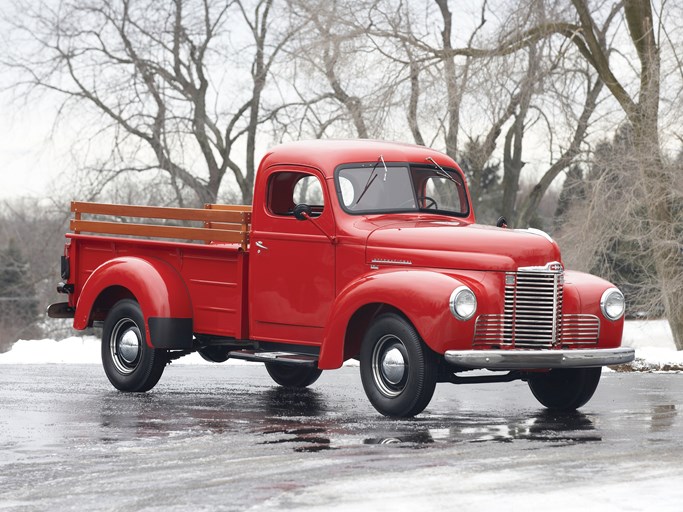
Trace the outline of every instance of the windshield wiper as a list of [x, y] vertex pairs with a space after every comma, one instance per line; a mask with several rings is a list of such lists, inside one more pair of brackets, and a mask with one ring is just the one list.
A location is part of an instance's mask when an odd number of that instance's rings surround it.
[[378, 159], [372, 168], [371, 172], [365, 185], [361, 193], [356, 201], [354, 205], [358, 205], [360, 201], [372, 184], [377, 176], [378, 175], [374, 174], [374, 173], [380, 161], [384, 164], [385, 172], [384, 179], [386, 182], [386, 177], [387, 169], [382, 155], [380, 155]]
[[456, 184], [458, 186], [463, 186], [446, 171], [431, 157], [427, 157], [426, 160], [431, 161], [437, 168], [435, 171], [436, 174], [449, 180]]

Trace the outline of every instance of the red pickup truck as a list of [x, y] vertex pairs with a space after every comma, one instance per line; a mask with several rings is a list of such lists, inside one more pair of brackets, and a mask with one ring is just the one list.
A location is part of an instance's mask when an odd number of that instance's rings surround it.
[[359, 359], [362, 384], [372, 405], [383, 415], [405, 417], [421, 413], [431, 400], [437, 382], [466, 383], [526, 381], [540, 404], [553, 409], [577, 409], [591, 398], [600, 380], [601, 366], [631, 362], [635, 351], [621, 347], [625, 297], [612, 284], [592, 275], [565, 270], [557, 244], [546, 233], [532, 229], [509, 229], [476, 224], [464, 175], [453, 159], [424, 147], [364, 140], [299, 142], [277, 146], [262, 159], [256, 179], [253, 206], [206, 205], [204, 209], [162, 208], [73, 202], [74, 217], [62, 260], [62, 279], [58, 291], [68, 294], [68, 301], [49, 306], [50, 317], [72, 317], [75, 330], [103, 322], [102, 361], [109, 380], [118, 390], [138, 392], [154, 388], [168, 362], [195, 351], [215, 363], [232, 358], [263, 362], [276, 384], [298, 388], [312, 384], [324, 370], [339, 368], [347, 359]]

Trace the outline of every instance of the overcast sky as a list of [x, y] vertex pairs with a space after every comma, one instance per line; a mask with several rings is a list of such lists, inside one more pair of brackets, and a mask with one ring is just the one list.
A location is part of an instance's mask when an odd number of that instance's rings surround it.
[[51, 116], [50, 109], [38, 104], [33, 108], [29, 105], [22, 107], [11, 101], [10, 95], [6, 93], [1, 95], [0, 140], [0, 198], [19, 196], [41, 196], [48, 193], [47, 186], [51, 179], [57, 173], [61, 164], [57, 154], [66, 150], [56, 147], [51, 140]]

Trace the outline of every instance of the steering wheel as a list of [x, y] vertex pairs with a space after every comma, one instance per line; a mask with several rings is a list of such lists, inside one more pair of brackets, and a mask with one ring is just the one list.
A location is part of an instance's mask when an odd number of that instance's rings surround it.
[[423, 204], [425, 205], [418, 208], [422, 209], [423, 208], [427, 209], [432, 208], [438, 210], [438, 206], [436, 200], [429, 196], [418, 196], [417, 198], [418, 204]]

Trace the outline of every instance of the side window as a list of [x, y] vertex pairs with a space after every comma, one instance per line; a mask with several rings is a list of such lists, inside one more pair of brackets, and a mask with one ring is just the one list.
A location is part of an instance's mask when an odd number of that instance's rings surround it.
[[309, 175], [298, 180], [294, 188], [293, 195], [293, 199], [295, 204], [305, 203], [313, 207], [320, 206], [321, 212], [324, 205], [324, 198], [321, 184], [317, 178]]
[[295, 205], [303, 203], [312, 207], [313, 216], [319, 216], [324, 211], [324, 196], [322, 186], [318, 178], [312, 175], [300, 172], [284, 171], [275, 173], [269, 178], [268, 187], [268, 208], [274, 215], [292, 216]]

